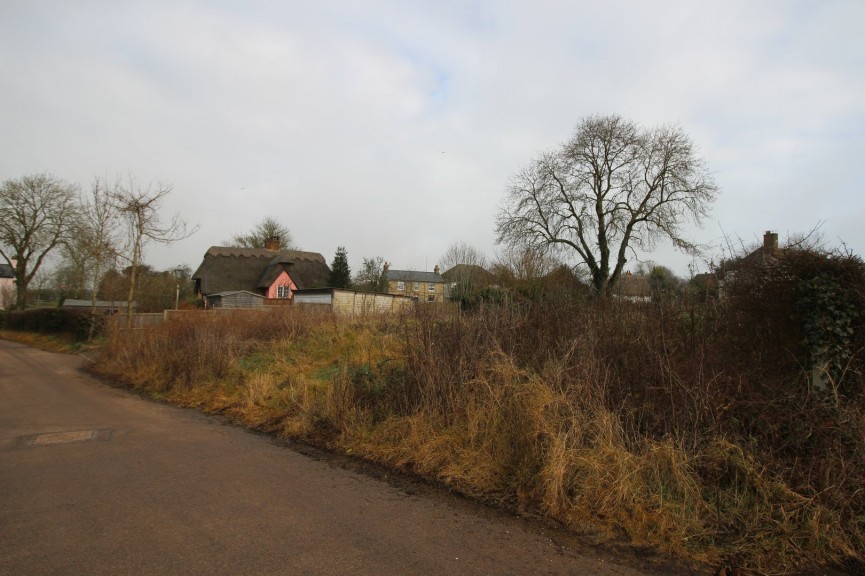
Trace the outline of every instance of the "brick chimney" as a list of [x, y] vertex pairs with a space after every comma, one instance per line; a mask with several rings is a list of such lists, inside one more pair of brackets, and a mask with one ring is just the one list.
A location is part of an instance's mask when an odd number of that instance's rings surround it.
[[770, 231], [766, 231], [764, 234], [764, 240], [763, 247], [764, 251], [770, 254], [775, 254], [778, 250], [778, 233]]
[[440, 272], [440, 268], [437, 264], [434, 268], [434, 273], [438, 275]]
[[280, 241], [279, 237], [275, 236], [271, 236], [265, 240], [264, 246], [266, 250], [275, 251], [279, 251], [280, 247]]

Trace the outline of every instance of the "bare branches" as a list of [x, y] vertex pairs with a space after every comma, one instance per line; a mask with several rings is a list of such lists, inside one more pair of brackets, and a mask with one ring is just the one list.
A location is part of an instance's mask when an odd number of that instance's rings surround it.
[[160, 210], [165, 199], [171, 191], [172, 187], [162, 184], [155, 184], [140, 185], [131, 175], [126, 181], [115, 186], [112, 194], [114, 206], [127, 223], [127, 246], [122, 256], [129, 261], [131, 266], [130, 285], [127, 302], [128, 319], [130, 323], [138, 270], [141, 264], [144, 246], [150, 242], [167, 244], [189, 237], [197, 231], [197, 227], [190, 229], [186, 221], [178, 215], [174, 215], [168, 223], [162, 223]]
[[274, 240], [278, 241], [280, 248], [289, 250], [294, 248], [292, 235], [287, 227], [275, 218], [270, 216], [266, 216], [258, 223], [253, 228], [250, 232], [243, 234], [235, 234], [227, 244], [231, 246], [247, 248], [265, 248], [270, 240]]
[[16, 307], [24, 309], [28, 285], [38, 272], [48, 254], [69, 235], [71, 225], [75, 220], [78, 208], [75, 202], [76, 188], [47, 174], [38, 174], [7, 181], [0, 187], [0, 254], [14, 270], [17, 288]]
[[385, 267], [386, 263], [383, 257], [377, 257], [365, 258], [364, 256], [360, 270], [356, 274], [353, 280], [353, 285], [356, 290], [367, 292], [372, 292], [387, 293], [387, 277]]
[[471, 265], [482, 267], [487, 267], [487, 258], [481, 251], [465, 242], [456, 242], [451, 244], [438, 261], [442, 271], [446, 271], [460, 264]]
[[497, 218], [498, 242], [514, 246], [551, 248], [564, 255], [573, 254], [590, 269], [596, 292], [604, 296], [621, 274], [629, 250], [653, 248], [658, 240], [665, 238], [681, 249], [692, 252], [697, 248], [680, 234], [680, 224], [687, 219], [700, 223], [717, 193], [717, 187], [689, 137], [678, 127], [673, 126], [645, 129], [618, 116], [592, 116], [582, 120], [571, 140], [557, 150], [543, 154], [514, 177], [507, 191], [506, 201]]

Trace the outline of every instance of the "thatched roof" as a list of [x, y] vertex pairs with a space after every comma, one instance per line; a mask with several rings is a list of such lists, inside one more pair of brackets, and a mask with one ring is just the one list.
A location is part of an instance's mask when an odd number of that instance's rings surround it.
[[641, 275], [637, 275], [629, 273], [621, 275], [613, 293], [617, 296], [627, 298], [645, 299], [650, 298], [652, 294], [651, 285], [648, 277]]
[[213, 246], [207, 251], [201, 264], [192, 276], [200, 292], [205, 295], [223, 292], [245, 290], [257, 293], [261, 293], [269, 287], [282, 271], [287, 271], [298, 288], [311, 288], [327, 286], [330, 270], [324, 257], [318, 253], [293, 250], [274, 251], [265, 249], [222, 247]]

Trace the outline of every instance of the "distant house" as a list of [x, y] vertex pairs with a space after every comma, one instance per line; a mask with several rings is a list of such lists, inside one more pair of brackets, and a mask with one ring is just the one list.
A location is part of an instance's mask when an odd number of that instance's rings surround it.
[[490, 272], [481, 266], [476, 264], [457, 264], [440, 275], [446, 280], [446, 293], [448, 298], [457, 299], [469, 295], [477, 291], [492, 285], [495, 283], [495, 276]]
[[470, 281], [479, 286], [487, 286], [494, 283], [495, 278], [493, 274], [481, 266], [474, 264], [458, 264], [441, 274], [444, 279], [449, 282]]
[[745, 256], [728, 263], [723, 267], [728, 271], [733, 271], [737, 269], [770, 265], [783, 255], [784, 250], [779, 249], [778, 234], [771, 231], [765, 231], [763, 238], [763, 245], [753, 251]]
[[786, 249], [779, 248], [778, 233], [766, 230], [763, 237], [763, 244], [746, 255], [724, 262], [716, 269], [710, 272], [695, 275], [691, 281], [688, 288], [697, 298], [706, 299], [722, 297], [725, 290], [725, 284], [738, 274], [756, 270], [767, 266], [771, 266], [784, 256]]
[[[224, 247], [212, 247], [206, 252], [202, 262], [192, 276], [196, 294], [204, 300], [206, 307], [227, 306], [230, 300], [237, 308], [244, 302], [253, 307], [270, 302], [290, 301], [295, 290], [324, 287], [328, 284], [330, 270], [324, 257], [320, 253], [292, 250], [280, 250], [277, 244], [270, 243], [265, 249]], [[250, 295], [261, 297], [252, 299]]]
[[386, 263], [385, 272], [389, 294], [411, 297], [418, 302], [439, 303], [444, 302], [446, 293], [446, 281], [440, 273], [440, 268], [436, 265], [433, 272], [428, 272], [404, 270], [390, 270]]
[[652, 291], [650, 282], [648, 277], [643, 275], [635, 275], [630, 272], [626, 272], [620, 276], [618, 281], [614, 287], [612, 293], [615, 298], [637, 302], [650, 302], [652, 299]]
[[4, 263], [0, 265], [0, 310], [5, 310], [15, 303], [16, 293], [15, 274], [13, 268], [8, 264]]

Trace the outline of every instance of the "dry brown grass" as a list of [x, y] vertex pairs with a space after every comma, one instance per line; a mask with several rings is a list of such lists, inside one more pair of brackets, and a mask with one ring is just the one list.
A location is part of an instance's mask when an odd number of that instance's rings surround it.
[[[434, 306], [406, 316], [349, 321], [288, 308], [275, 314], [192, 315], [159, 331], [114, 334], [106, 345], [97, 371], [182, 404], [222, 412], [247, 425], [323, 445], [431, 478], [464, 493], [547, 515], [578, 531], [616, 535], [672, 553], [711, 561], [734, 557], [737, 563], [778, 572], [806, 563], [828, 564], [862, 552], [865, 523], [862, 492], [843, 488], [861, 471], [863, 444], [836, 444], [834, 450], [846, 458], [844, 466], [824, 467], [828, 474], [820, 492], [813, 475], [803, 481], [801, 460], [793, 468], [774, 456], [776, 448], [759, 444], [779, 431], [757, 425], [785, 426], [785, 416], [760, 412], [793, 402], [776, 398], [754, 407], [756, 373], [724, 362], [723, 325], [719, 319], [693, 318], [694, 311], [628, 306], [553, 307], [527, 304], [480, 310], [471, 315], [436, 314]], [[854, 430], [862, 430], [861, 409], [853, 402], [844, 413]], [[803, 451], [800, 457], [820, 466], [828, 455]]]
[[24, 344], [53, 352], [70, 353], [86, 352], [90, 347], [83, 344], [70, 335], [58, 334], [46, 334], [31, 332], [24, 332], [16, 330], [0, 330], [0, 339], [18, 342]]

